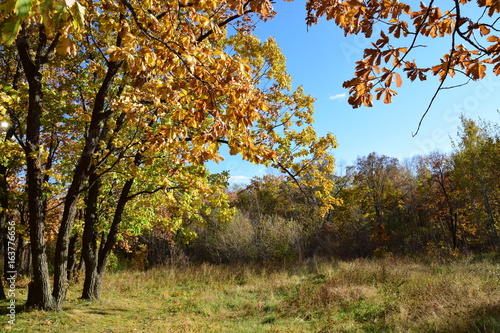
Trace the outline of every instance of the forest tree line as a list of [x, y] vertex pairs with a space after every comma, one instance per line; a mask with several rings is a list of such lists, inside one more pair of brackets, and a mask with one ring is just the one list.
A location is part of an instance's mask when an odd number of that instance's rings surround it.
[[228, 190], [232, 206], [236, 211], [234, 218], [222, 224], [215, 214], [205, 215], [203, 224], [186, 222], [186, 227], [198, 236], [187, 241], [185, 235], [161, 234], [158, 229], [137, 238], [133, 246], [142, 257], [137, 263], [153, 265], [190, 259], [220, 263], [233, 262], [286, 260], [295, 261], [316, 255], [345, 259], [363, 257], [383, 256], [389, 253], [407, 256], [430, 256], [442, 258], [459, 255], [498, 252], [500, 243], [500, 133], [498, 124], [462, 118], [462, 123], [452, 153], [434, 152], [400, 161], [395, 158], [374, 153], [358, 158], [353, 165], [340, 168], [331, 177], [335, 184], [332, 193], [338, 202], [324, 215], [319, 213], [315, 200], [317, 194], [314, 187], [301, 187], [288, 177], [268, 175], [254, 178], [249, 185], [236, 185]]

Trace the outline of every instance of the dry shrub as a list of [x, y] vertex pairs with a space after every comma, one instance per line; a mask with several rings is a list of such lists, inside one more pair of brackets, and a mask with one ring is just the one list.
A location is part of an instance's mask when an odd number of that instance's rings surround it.
[[198, 237], [189, 248], [190, 254], [198, 259], [221, 263], [287, 259], [297, 257], [302, 250], [305, 237], [299, 222], [278, 216], [270, 216], [264, 215], [252, 218], [247, 214], [239, 212], [230, 222], [223, 224], [209, 221], [206, 227], [196, 229]]

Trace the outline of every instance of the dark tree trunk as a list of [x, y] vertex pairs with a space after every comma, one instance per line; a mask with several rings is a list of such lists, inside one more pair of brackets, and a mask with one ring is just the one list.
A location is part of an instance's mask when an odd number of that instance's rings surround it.
[[76, 246], [78, 239], [78, 235], [75, 235], [70, 239], [69, 250], [68, 264], [67, 277], [68, 281], [70, 281], [73, 279], [73, 275], [76, 265]]
[[89, 181], [91, 185], [88, 191], [85, 204], [86, 209], [84, 219], [85, 222], [82, 243], [82, 257], [85, 263], [85, 278], [83, 292], [81, 298], [89, 300], [95, 299], [99, 299], [99, 293], [95, 291], [98, 278], [97, 269], [97, 233], [96, 228], [98, 217], [97, 206], [101, 183], [96, 174], [94, 173], [90, 175]]
[[54, 286], [53, 295], [56, 302], [56, 306], [58, 310], [61, 310], [65, 299], [67, 287], [67, 271], [69, 247], [71, 231], [77, 212], [77, 202], [86, 180], [86, 170], [87, 166], [80, 163], [76, 167], [74, 178], [66, 197], [62, 219], [58, 234], [55, 253], [54, 272]]
[[45, 241], [44, 237], [45, 209], [42, 185], [43, 185], [43, 172], [39, 155], [40, 139], [40, 132], [43, 100], [41, 50], [45, 47], [46, 37], [42, 27], [40, 27], [38, 50], [34, 61], [31, 57], [28, 43], [24, 32], [16, 39], [16, 45], [21, 62], [29, 87], [29, 99], [27, 119], [26, 140], [22, 144], [26, 159], [27, 175], [28, 208], [33, 271], [33, 279], [29, 286], [28, 299], [25, 305], [29, 308], [37, 308], [45, 310], [55, 310], [55, 304], [50, 291], [49, 275]]
[[[31, 262], [30, 263], [31, 255], [31, 248], [27, 239], [25, 239], [23, 235], [19, 233], [18, 238], [16, 245], [17, 246], [16, 251], [16, 263], [17, 273], [20, 275], [26, 275], [30, 274]], [[25, 210], [21, 208], [19, 214], [20, 212], [20, 220], [19, 224], [24, 227], [28, 226], [27, 217], [25, 213]]]
[[20, 275], [25, 275], [29, 274], [30, 262], [30, 249], [23, 237], [22, 235], [18, 235], [18, 240], [16, 246], [16, 264], [17, 274]]
[[[95, 169], [90, 172], [89, 179], [90, 187], [86, 199], [85, 224], [82, 245], [82, 257], [85, 263], [85, 277], [84, 286], [81, 298], [89, 300], [100, 299], [102, 282], [111, 251], [115, 244], [124, 209], [129, 199], [129, 195], [134, 181], [133, 177], [126, 181], [123, 188], [114, 214], [112, 223], [108, 234], [103, 233], [101, 240], [99, 250], [97, 247], [97, 239], [98, 235], [96, 229], [98, 221], [98, 212], [97, 207], [101, 186], [101, 181]], [[117, 123], [116, 132], [122, 127], [126, 116], [123, 112], [119, 117]], [[141, 165], [142, 155], [138, 151], [133, 162], [137, 165]], [[108, 149], [112, 149], [112, 142], [108, 141]], [[103, 132], [108, 131], [105, 128]]]
[[[2, 279], [0, 279], [0, 300], [4, 300], [6, 299], [6, 295], [3, 286]], [[1, 246], [0, 249], [0, 254], [3, 254], [4, 260], [6, 263], [7, 261], [7, 257], [3, 246]]]
[[[82, 296], [83, 299], [100, 299], [101, 287], [106, 268], [112, 249], [115, 244], [123, 214], [126, 205], [129, 200], [129, 196], [134, 180], [133, 178], [126, 181], [123, 188], [115, 210], [110, 230], [106, 237], [103, 237], [99, 251], [97, 253], [97, 235], [95, 232], [88, 230], [87, 236], [91, 242], [89, 242], [89, 246], [88, 253], [85, 257], [86, 274]], [[87, 219], [85, 227], [87, 229]]]

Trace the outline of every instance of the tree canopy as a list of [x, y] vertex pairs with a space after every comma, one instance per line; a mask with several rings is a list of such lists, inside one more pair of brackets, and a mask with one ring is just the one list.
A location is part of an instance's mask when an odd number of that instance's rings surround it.
[[[299, 186], [315, 186], [322, 199], [324, 213], [333, 202], [328, 193], [332, 182], [320, 176], [333, 171], [334, 162], [329, 150], [337, 145], [332, 134], [318, 138], [313, 128], [313, 99], [300, 88], [292, 90], [291, 79], [286, 72], [285, 59], [272, 39], [262, 42], [253, 35], [254, 19], [267, 20], [273, 16], [271, 3], [266, 0], [236, 1], [53, 1], [12, 0], [4, 3], [0, 9], [4, 18], [0, 24], [2, 32], [0, 50], [3, 63], [0, 82], [2, 120], [7, 119], [10, 127], [1, 149], [9, 151], [2, 164], [13, 164], [14, 150], [24, 152], [24, 162], [2, 172], [7, 181], [3, 189], [7, 195], [14, 179], [25, 176], [27, 209], [34, 273], [27, 305], [47, 309], [61, 309], [65, 296], [71, 234], [83, 232], [83, 248], [87, 271], [84, 298], [99, 298], [98, 286], [111, 251], [117, 239], [123, 218], [141, 223], [146, 220], [127, 210], [128, 203], [142, 195], [149, 195], [151, 208], [167, 210], [160, 218], [174, 230], [181, 229], [183, 219], [193, 219], [208, 206], [225, 207], [227, 199], [219, 190], [226, 182], [211, 177], [204, 166], [205, 161], [220, 161], [219, 147], [227, 145], [231, 154], [239, 154], [248, 161], [276, 166], [293, 178], [298, 185], [303, 173], [314, 173], [315, 177]], [[49, 226], [55, 240], [54, 285], [51, 293], [48, 271], [47, 230]], [[3, 221], [20, 213], [11, 208], [2, 209]]]

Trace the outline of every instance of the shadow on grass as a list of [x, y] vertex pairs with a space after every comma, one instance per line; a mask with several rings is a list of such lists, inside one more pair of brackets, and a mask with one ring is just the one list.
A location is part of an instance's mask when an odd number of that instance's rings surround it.
[[449, 327], [445, 329], [436, 331], [442, 333], [454, 332], [459, 333], [495, 333], [500, 332], [500, 304], [494, 304], [494, 305], [478, 307], [472, 310], [468, 314], [463, 314], [463, 318], [458, 318], [455, 323], [451, 322]]
[[[69, 307], [65, 307], [62, 312], [70, 312], [74, 310], [84, 313], [100, 315], [114, 315], [118, 313], [122, 313], [129, 312], [130, 309], [116, 307], [112, 308], [104, 308], [106, 309], [99, 308], [99, 303], [94, 303], [90, 301], [85, 301], [87, 302], [82, 308], [81, 304], [77, 305], [70, 305]], [[10, 304], [10, 300], [0, 300], [0, 317], [5, 316], [10, 313], [11, 309], [8, 308]], [[34, 311], [36, 309], [27, 309], [24, 304], [24, 301], [17, 301], [15, 304], [15, 313], [18, 314], [26, 312]]]
[[[8, 299], [6, 300], [1, 300], [0, 303], [0, 316], [4, 316], [10, 313], [11, 313], [11, 309], [9, 308], [10, 304], [10, 300]], [[26, 312], [26, 307], [25, 309], [24, 301], [17, 301], [14, 303], [15, 307], [15, 313], [18, 314], [24, 312]]]
[[[128, 309], [119, 308], [103, 309], [91, 308], [93, 309], [79, 309], [78, 312], [90, 314], [106, 316], [115, 315], [118, 313], [123, 313], [130, 312], [130, 310]], [[70, 311], [74, 309], [69, 309], [66, 311]]]

